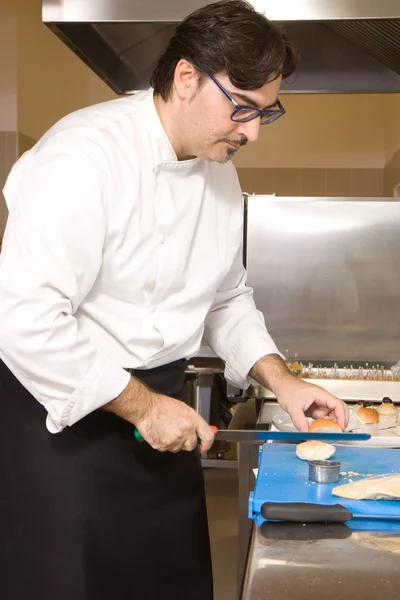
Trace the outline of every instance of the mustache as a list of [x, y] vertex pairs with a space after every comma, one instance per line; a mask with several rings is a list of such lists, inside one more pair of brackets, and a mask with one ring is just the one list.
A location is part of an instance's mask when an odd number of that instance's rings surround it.
[[245, 146], [248, 142], [248, 138], [244, 136], [239, 139], [234, 139], [224, 138], [221, 140], [235, 145], [236, 145], [240, 147]]

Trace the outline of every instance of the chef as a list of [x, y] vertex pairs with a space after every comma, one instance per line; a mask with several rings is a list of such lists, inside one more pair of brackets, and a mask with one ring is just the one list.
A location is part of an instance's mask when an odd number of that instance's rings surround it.
[[[283, 32], [242, 0], [213, 3], [191, 14], [181, 23], [155, 70], [151, 89], [75, 112], [54, 125], [13, 167], [4, 190], [9, 212], [0, 263], [0, 433], [1, 455], [0, 528], [1, 532], [0, 597], [9, 600], [129, 600], [211, 600], [213, 591], [203, 480], [199, 452], [210, 448], [214, 437], [207, 423], [184, 403], [184, 373], [188, 358], [196, 354], [203, 338], [225, 362], [225, 377], [238, 388], [247, 388], [251, 378], [271, 389], [298, 429], [307, 429], [306, 413], [318, 418], [332, 413], [343, 428], [347, 420], [345, 404], [322, 389], [294, 378], [288, 371], [255, 306], [242, 263], [243, 212], [241, 191], [231, 159], [240, 148], [257, 139], [260, 127], [273, 122], [285, 112], [278, 98], [281, 80], [294, 70], [298, 56]], [[136, 427], [147, 443], [138, 443], [133, 434]]]

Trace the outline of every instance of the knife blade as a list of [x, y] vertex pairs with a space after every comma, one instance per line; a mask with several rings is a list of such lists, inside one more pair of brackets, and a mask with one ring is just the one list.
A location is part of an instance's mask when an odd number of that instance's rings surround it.
[[[289, 442], [289, 441], [296, 442], [315, 440], [328, 442], [349, 441], [366, 441], [370, 439], [372, 435], [365, 433], [319, 433], [297, 432], [279, 432], [267, 430], [218, 430], [216, 426], [211, 426], [216, 440], [240, 443], [240, 442], [263, 443], [270, 440], [274, 441]], [[138, 442], [143, 442], [144, 439], [138, 430], [134, 429], [134, 436]], [[201, 443], [200, 438], [197, 442]]]
[[372, 435], [365, 433], [319, 433], [297, 432], [279, 432], [267, 430], [218, 430], [213, 427], [215, 434], [215, 439], [230, 442], [249, 442], [262, 443], [269, 440], [278, 441], [291, 441], [296, 442], [314, 440], [335, 442], [342, 441], [366, 441], [370, 439]]

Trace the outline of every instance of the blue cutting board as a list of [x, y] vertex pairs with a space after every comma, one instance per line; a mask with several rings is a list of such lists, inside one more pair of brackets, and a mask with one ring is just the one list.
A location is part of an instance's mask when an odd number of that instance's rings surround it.
[[[259, 469], [254, 492], [250, 495], [249, 510], [249, 517], [260, 523], [264, 520], [260, 515], [260, 510], [263, 503], [267, 501], [274, 502], [302, 502], [322, 504], [334, 504], [339, 503], [343, 505], [355, 514], [371, 515], [400, 516], [400, 501], [393, 501], [351, 500], [337, 497], [332, 495], [332, 489], [336, 486], [349, 483], [349, 475], [342, 476], [337, 484], [318, 484], [308, 481], [309, 466], [308, 462], [296, 458], [296, 444], [279, 444], [267, 443], [260, 448]], [[384, 449], [338, 446], [333, 459], [341, 462], [341, 472], [347, 472], [351, 471], [365, 474], [383, 474], [400, 473], [400, 450], [394, 449]], [[400, 522], [378, 521], [359, 521], [354, 520], [346, 524], [353, 529], [383, 530], [400, 530]], [[363, 478], [352, 476], [351, 480], [355, 481]]]

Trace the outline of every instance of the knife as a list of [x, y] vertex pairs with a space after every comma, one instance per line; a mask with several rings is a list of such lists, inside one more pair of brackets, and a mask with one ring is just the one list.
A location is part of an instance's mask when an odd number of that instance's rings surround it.
[[281, 521], [293, 523], [344, 523], [353, 520], [387, 520], [400, 522], [400, 514], [397, 516], [363, 514], [363, 515], [353, 513], [341, 504], [327, 505], [308, 503], [283, 503], [265, 502], [261, 507], [261, 515], [266, 519], [270, 521]]
[[215, 439], [220, 440], [234, 442], [264, 442], [269, 440], [278, 441], [292, 441], [296, 442], [312, 440], [329, 441], [341, 441], [345, 440], [352, 441], [365, 441], [370, 439], [372, 435], [365, 433], [320, 433], [298, 432], [281, 432], [266, 430], [219, 430], [212, 426], [215, 433]]
[[[370, 439], [372, 435], [365, 433], [319, 433], [297, 432], [279, 432], [267, 430], [218, 430], [216, 426], [211, 426], [216, 440], [220, 440], [239, 443], [244, 442], [263, 443], [268, 440], [289, 442], [288, 441], [298, 442], [311, 440], [328, 441], [332, 442], [345, 440], [352, 441], [365, 441]], [[134, 435], [139, 442], [143, 442], [144, 440], [139, 431], [135, 428]]]

